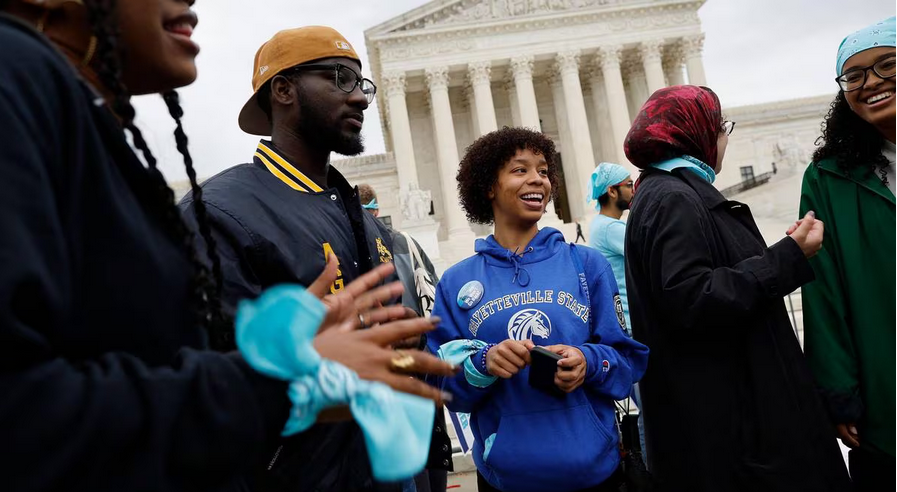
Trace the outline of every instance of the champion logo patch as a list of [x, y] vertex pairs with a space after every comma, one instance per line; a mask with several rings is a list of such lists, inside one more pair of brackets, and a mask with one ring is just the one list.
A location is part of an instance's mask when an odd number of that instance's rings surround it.
[[609, 372], [610, 366], [610, 364], [608, 360], [603, 360], [602, 363], [602, 372]]

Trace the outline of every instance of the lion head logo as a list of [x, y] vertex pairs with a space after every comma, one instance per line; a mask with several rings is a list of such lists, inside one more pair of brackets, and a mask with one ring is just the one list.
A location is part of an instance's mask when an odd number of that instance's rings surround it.
[[518, 312], [512, 316], [508, 324], [508, 338], [520, 341], [533, 338], [535, 335], [546, 340], [551, 332], [551, 322], [547, 315], [541, 311], [536, 309], [526, 309]]

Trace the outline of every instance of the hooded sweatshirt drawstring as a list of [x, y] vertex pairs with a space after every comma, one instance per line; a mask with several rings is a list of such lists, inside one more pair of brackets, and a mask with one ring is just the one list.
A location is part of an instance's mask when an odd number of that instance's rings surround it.
[[568, 247], [561, 232], [551, 228], [547, 227], [538, 231], [535, 237], [525, 246], [519, 246], [516, 250], [512, 251], [498, 243], [492, 235], [482, 239], [477, 239], [475, 243], [476, 254], [485, 256], [491, 264], [513, 270], [508, 272], [512, 274], [511, 283], [524, 288], [530, 285], [533, 279], [531, 277], [532, 265], [540, 263], [553, 257], [560, 248]]
[[526, 269], [520, 266], [520, 261], [525, 254], [531, 252], [535, 249], [531, 246], [518, 256], [517, 249], [513, 252], [507, 250], [507, 259], [514, 265], [515, 271], [512, 283], [518, 282], [520, 286], [525, 287], [529, 285], [530, 281], [530, 275]]

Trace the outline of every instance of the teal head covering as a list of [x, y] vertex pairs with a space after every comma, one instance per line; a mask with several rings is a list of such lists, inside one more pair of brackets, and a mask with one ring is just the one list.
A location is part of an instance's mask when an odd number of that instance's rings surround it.
[[837, 56], [836, 75], [838, 76], [842, 75], [842, 70], [847, 60], [856, 54], [866, 50], [878, 47], [895, 47], [895, 37], [897, 37], [897, 29], [895, 29], [895, 21], [897, 18], [891, 17], [869, 26], [847, 36], [842, 42], [839, 48]]
[[607, 193], [608, 187], [620, 184], [627, 180], [630, 176], [630, 171], [618, 164], [602, 162], [595, 169], [591, 175], [591, 194], [587, 197], [587, 201], [598, 200], [599, 197]]
[[370, 203], [364, 204], [363, 203], [362, 207], [367, 210], [379, 210], [379, 205], [377, 202], [376, 197], [369, 202]]

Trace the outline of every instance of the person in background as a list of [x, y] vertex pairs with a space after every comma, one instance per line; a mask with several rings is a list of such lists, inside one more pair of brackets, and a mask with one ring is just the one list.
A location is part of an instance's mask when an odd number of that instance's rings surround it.
[[[208, 229], [221, 254], [223, 310], [230, 315], [241, 299], [255, 299], [265, 288], [284, 283], [310, 285], [333, 254], [340, 263], [330, 293], [337, 293], [361, 275], [393, 260], [390, 231], [362, 208], [357, 190], [330, 163], [330, 154], [357, 155], [364, 149], [361, 133], [365, 112], [376, 94], [376, 85], [361, 75], [362, 65], [353, 47], [340, 33], [329, 27], [315, 26], [280, 31], [258, 49], [252, 73], [252, 91], [237, 120], [242, 131], [264, 137], [253, 150], [252, 162], [231, 167], [203, 183], [202, 194], [190, 193], [179, 204], [186, 219], [199, 207], [208, 210]], [[268, 461], [260, 468], [253, 489], [267, 491], [319, 490], [324, 491], [401, 491], [401, 484], [377, 484], [373, 479], [362, 431], [357, 422], [319, 424], [271, 449]], [[373, 321], [363, 315], [358, 318], [362, 327], [372, 326]]]
[[[628, 335], [632, 337], [632, 331], [626, 287], [624, 247], [626, 224], [621, 218], [624, 212], [629, 209], [633, 196], [633, 181], [628, 170], [618, 164], [603, 162], [597, 166], [590, 177], [591, 189], [590, 200], [597, 203], [599, 214], [593, 218], [589, 228], [590, 233], [588, 245], [598, 250], [611, 264], [618, 287]], [[641, 458], [646, 465], [644, 428], [642, 412], [640, 412], [637, 421]], [[641, 408], [640, 394], [637, 382], [633, 389], [632, 398], [637, 408]]]
[[[404, 288], [402, 296], [402, 305], [414, 312], [415, 316], [429, 317], [433, 309], [435, 285], [440, 281], [432, 262], [426, 253], [410, 235], [392, 229], [393, 259], [397, 275]], [[426, 469], [414, 479], [416, 492], [445, 492], [447, 485], [447, 475], [453, 468], [451, 439], [448, 434], [444, 412], [441, 408], [437, 410]], [[376, 217], [380, 214], [376, 191], [370, 184], [358, 184], [359, 195], [363, 208]], [[409, 340], [403, 341], [399, 348], [414, 347], [424, 349], [427, 345], [426, 335]], [[432, 384], [436, 382], [425, 379]]]
[[580, 223], [578, 221], [574, 224], [576, 224], [576, 234], [575, 243], [577, 243], [581, 240], [586, 243], [586, 240], [583, 234], [582, 228]]
[[802, 288], [805, 352], [842, 443], [851, 448], [849, 462], [851, 476], [860, 491], [893, 489], [895, 473], [895, 364], [895, 262], [895, 109], [895, 20], [894, 16], [847, 36], [838, 50], [836, 72], [840, 89], [825, 120], [821, 143], [804, 175], [800, 207], [801, 215], [811, 210], [828, 225], [821, 252], [810, 260], [817, 279]]
[[723, 160], [734, 123], [723, 119], [719, 98], [709, 88], [685, 85], [664, 88], [654, 92], [638, 113], [623, 145], [628, 159], [642, 171], [628, 219], [625, 245], [627, 286], [634, 337], [652, 349], [647, 373], [640, 383], [649, 468], [662, 490], [708, 492], [731, 491], [850, 491], [851, 485], [843, 460], [784, 305], [783, 296], [814, 278], [808, 259], [820, 250], [825, 226], [809, 213], [799, 228], [772, 246], [766, 245], [746, 205], [728, 200], [711, 184], [723, 167]]
[[373, 188], [367, 184], [360, 184], [358, 187], [359, 198], [363, 209], [370, 213], [373, 217], [378, 218], [380, 214], [379, 208], [379, 204], [377, 200], [377, 196]]
[[[203, 491], [236, 490], [277, 439], [290, 415], [289, 383], [257, 372], [240, 353], [208, 350], [222, 331], [232, 331], [215, 306], [217, 273], [197, 260], [197, 252], [154, 157], [134, 122], [133, 94], [162, 94], [174, 121], [176, 141], [193, 188], [199, 196], [176, 89], [194, 82], [198, 47], [190, 38], [197, 21], [192, 0], [0, 0], [0, 201], [0, 449], [3, 490], [121, 491], [126, 490]], [[346, 287], [344, 294], [324, 298], [330, 310], [323, 323], [300, 325], [307, 331], [323, 330], [313, 341], [317, 355], [402, 390], [438, 399], [438, 391], [392, 371], [395, 352], [384, 346], [427, 329], [427, 321], [406, 320], [385, 324], [367, 332], [338, 330], [359, 313], [385, 322], [395, 311], [360, 307], [359, 300], [374, 303], [396, 287], [372, 289], [392, 270], [387, 265]], [[451, 374], [443, 362], [420, 352], [413, 354], [416, 370]], [[322, 297], [337, 268], [319, 269], [310, 291]], [[292, 313], [322, 312], [320, 302], [306, 297], [308, 309]], [[194, 220], [205, 223], [204, 211], [197, 208]], [[126, 134], [142, 155], [145, 166], [132, 149]], [[212, 244], [205, 254], [218, 258]]]
[[[494, 224], [494, 235], [475, 241], [476, 254], [447, 269], [437, 288], [434, 315], [443, 319], [439, 328], [428, 336], [429, 349], [449, 361], [464, 365], [464, 374], [444, 379], [441, 387], [455, 396], [447, 405], [452, 411], [469, 413], [475, 441], [473, 457], [478, 471], [478, 491], [526, 492], [617, 491], [622, 477], [615, 419], [615, 401], [628, 397], [633, 383], [639, 379], [647, 361], [648, 349], [628, 337], [612, 269], [605, 258], [592, 248], [565, 243], [559, 230], [537, 227], [558, 184], [558, 162], [553, 142], [543, 134], [523, 128], [504, 128], [482, 136], [468, 147], [457, 174], [462, 205], [472, 223]], [[560, 356], [547, 367], [556, 368], [545, 389], [537, 389], [529, 384], [531, 351], [537, 345]]]
[[624, 212], [629, 209], [633, 196], [633, 181], [629, 172], [621, 165], [603, 162], [596, 167], [590, 178], [591, 186], [590, 201], [596, 201], [599, 213], [593, 218], [589, 228], [590, 233], [588, 245], [598, 250], [611, 264], [618, 287], [626, 321], [627, 333], [631, 334], [631, 326], [625, 280], [624, 244], [626, 224], [621, 218]]

